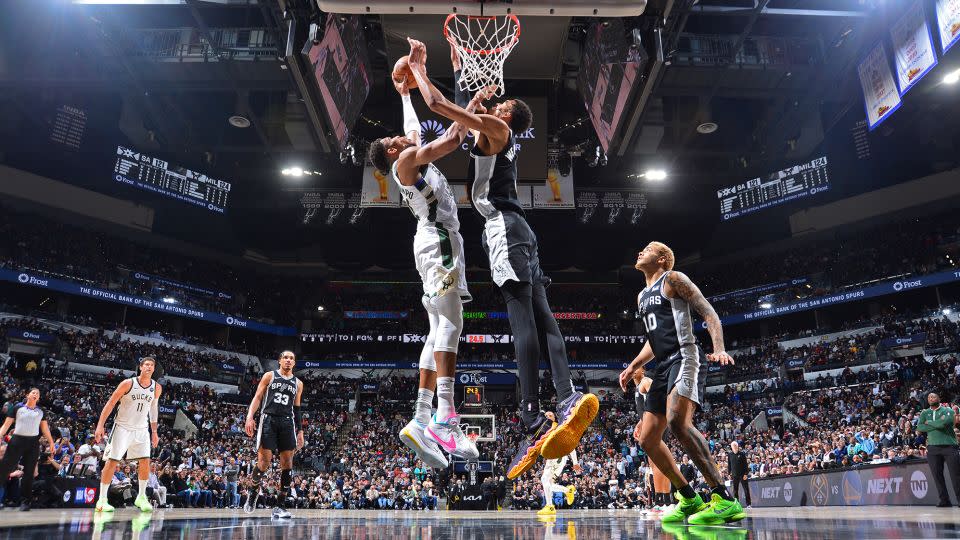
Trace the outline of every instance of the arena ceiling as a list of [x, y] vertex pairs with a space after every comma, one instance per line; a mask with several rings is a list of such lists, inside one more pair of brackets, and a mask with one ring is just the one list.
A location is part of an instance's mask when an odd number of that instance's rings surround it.
[[[715, 225], [716, 188], [767, 173], [820, 150], [832, 133], [848, 138], [853, 119], [862, 118], [862, 98], [855, 69], [865, 47], [877, 41], [904, 2], [897, 0], [649, 0], [642, 15], [626, 18], [627, 29], [635, 29], [649, 58], [622, 117], [623, 132], [610, 150], [606, 167], [585, 167], [584, 160], [598, 144], [577, 86], [581, 50], [591, 17], [526, 17], [520, 45], [506, 64], [510, 92], [547, 96], [549, 102], [548, 135], [572, 156], [577, 187], [639, 188], [667, 192], [650, 215], [667, 220], [683, 220], [691, 230]], [[278, 171], [294, 162], [325, 174], [313, 184], [331, 188], [356, 186], [360, 169], [340, 162], [340, 147], [315, 113], [322, 105], [316, 94], [304, 93], [297, 79], [309, 74], [293, 58], [306, 41], [310, 24], [324, 21], [316, 0], [152, 0], [143, 5], [97, 5], [98, 0], [39, 0], [29, 3], [3, 3], [0, 24], [7, 46], [0, 53], [0, 109], [8, 120], [0, 130], [7, 158], [46, 141], [56, 105], [81, 103], [86, 109], [89, 139], [74, 154], [95, 153], [116, 144], [118, 135], [136, 147], [230, 180], [246, 188], [234, 207], [262, 222], [296, 222], [299, 217], [275, 195], [287, 182]], [[450, 89], [452, 79], [442, 76], [449, 68], [438, 15], [365, 14], [362, 20], [374, 82], [353, 134], [357, 145], [397, 130], [399, 101], [388, 83], [389, 68], [404, 51], [403, 35], [424, 36], [432, 52], [428, 66], [442, 88]], [[938, 155], [957, 155], [956, 129], [936, 138], [902, 112], [882, 134], [901, 141], [933, 141]], [[956, 118], [956, 100], [922, 88], [930, 97], [913, 106], [919, 118]], [[634, 175], [649, 165], [667, 169], [672, 177], [668, 187], [640, 186]], [[312, 234], [278, 242], [293, 248], [318, 241]], [[236, 114], [250, 120], [246, 130], [231, 126], [227, 120]], [[252, 239], [260, 225], [234, 224]], [[260, 244], [277, 243], [274, 229], [259, 239]], [[716, 123], [717, 131], [701, 135], [698, 125]], [[33, 148], [33, 158], [42, 162], [43, 154]], [[235, 46], [240, 31], [244, 47]]]

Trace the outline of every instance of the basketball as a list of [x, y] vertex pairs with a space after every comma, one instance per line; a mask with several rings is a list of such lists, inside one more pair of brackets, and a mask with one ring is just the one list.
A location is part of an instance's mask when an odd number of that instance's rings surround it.
[[394, 82], [399, 83], [403, 81], [406, 76], [407, 84], [409, 89], [414, 89], [418, 87], [417, 83], [410, 68], [408, 63], [409, 55], [406, 55], [399, 58], [393, 67], [392, 78]]

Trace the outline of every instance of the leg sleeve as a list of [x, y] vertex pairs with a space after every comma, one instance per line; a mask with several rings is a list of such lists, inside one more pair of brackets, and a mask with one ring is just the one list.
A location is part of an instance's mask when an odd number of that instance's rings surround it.
[[521, 390], [521, 416], [526, 424], [533, 421], [539, 412], [539, 398], [538, 377], [540, 350], [535, 316], [533, 307], [532, 288], [531, 284], [525, 282], [507, 281], [500, 290], [506, 302], [510, 325], [514, 338], [514, 344]]
[[419, 368], [436, 372], [437, 368], [434, 356], [434, 345], [436, 340], [437, 328], [439, 324], [439, 316], [430, 301], [426, 297], [422, 297], [422, 303], [428, 315], [430, 329], [422, 350], [419, 363]]
[[459, 295], [451, 292], [442, 296], [431, 299], [438, 322], [434, 344], [434, 350], [454, 353], [458, 351], [459, 340], [462, 332], [463, 324], [463, 308], [462, 301]]
[[532, 286], [533, 294], [533, 303], [540, 346], [544, 348], [548, 357], [554, 384], [557, 394], [558, 403], [563, 401], [573, 393], [573, 387], [564, 340], [548, 302], [545, 288], [542, 284], [538, 283]]

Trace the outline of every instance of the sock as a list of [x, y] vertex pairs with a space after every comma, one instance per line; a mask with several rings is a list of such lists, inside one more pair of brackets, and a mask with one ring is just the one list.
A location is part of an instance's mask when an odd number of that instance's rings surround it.
[[414, 419], [425, 426], [429, 422], [432, 411], [432, 404], [434, 396], [434, 392], [426, 388], [419, 388], [417, 398], [415, 404], [415, 410]]
[[711, 490], [711, 494], [716, 494], [726, 500], [733, 500], [732, 496], [729, 493], [725, 485], [721, 484]]
[[436, 393], [438, 402], [437, 419], [445, 420], [450, 414], [455, 414], [454, 401], [454, 377], [438, 377], [437, 382], [437, 391]]
[[279, 500], [279, 506], [282, 508], [286, 508], [286, 500], [290, 493], [290, 488], [292, 477], [292, 470], [286, 469], [281, 471], [281, 490]]
[[683, 497], [687, 499], [691, 499], [697, 496], [696, 492], [691, 488], [689, 484], [687, 484], [677, 489]]
[[108, 502], [108, 490], [111, 484], [100, 483], [100, 492], [98, 500], [100, 502]]
[[261, 485], [263, 476], [265, 472], [260, 470], [258, 466], [254, 466], [252, 477], [252, 482], [251, 495], [254, 495], [260, 492]]
[[146, 480], [139, 480], [138, 485], [138, 497], [146, 497], [147, 482], [149, 482]]

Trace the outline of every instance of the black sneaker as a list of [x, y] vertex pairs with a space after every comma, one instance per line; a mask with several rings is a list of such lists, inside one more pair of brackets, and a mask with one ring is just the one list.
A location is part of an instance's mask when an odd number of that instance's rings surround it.
[[556, 431], [558, 424], [550, 421], [544, 416], [540, 414], [532, 429], [516, 448], [515, 453], [507, 472], [507, 478], [512, 480], [518, 477], [527, 471], [535, 465], [540, 455], [544, 443], [549, 435]]
[[25, 502], [19, 508], [19, 510], [23, 512], [32, 510], [30, 504]]

